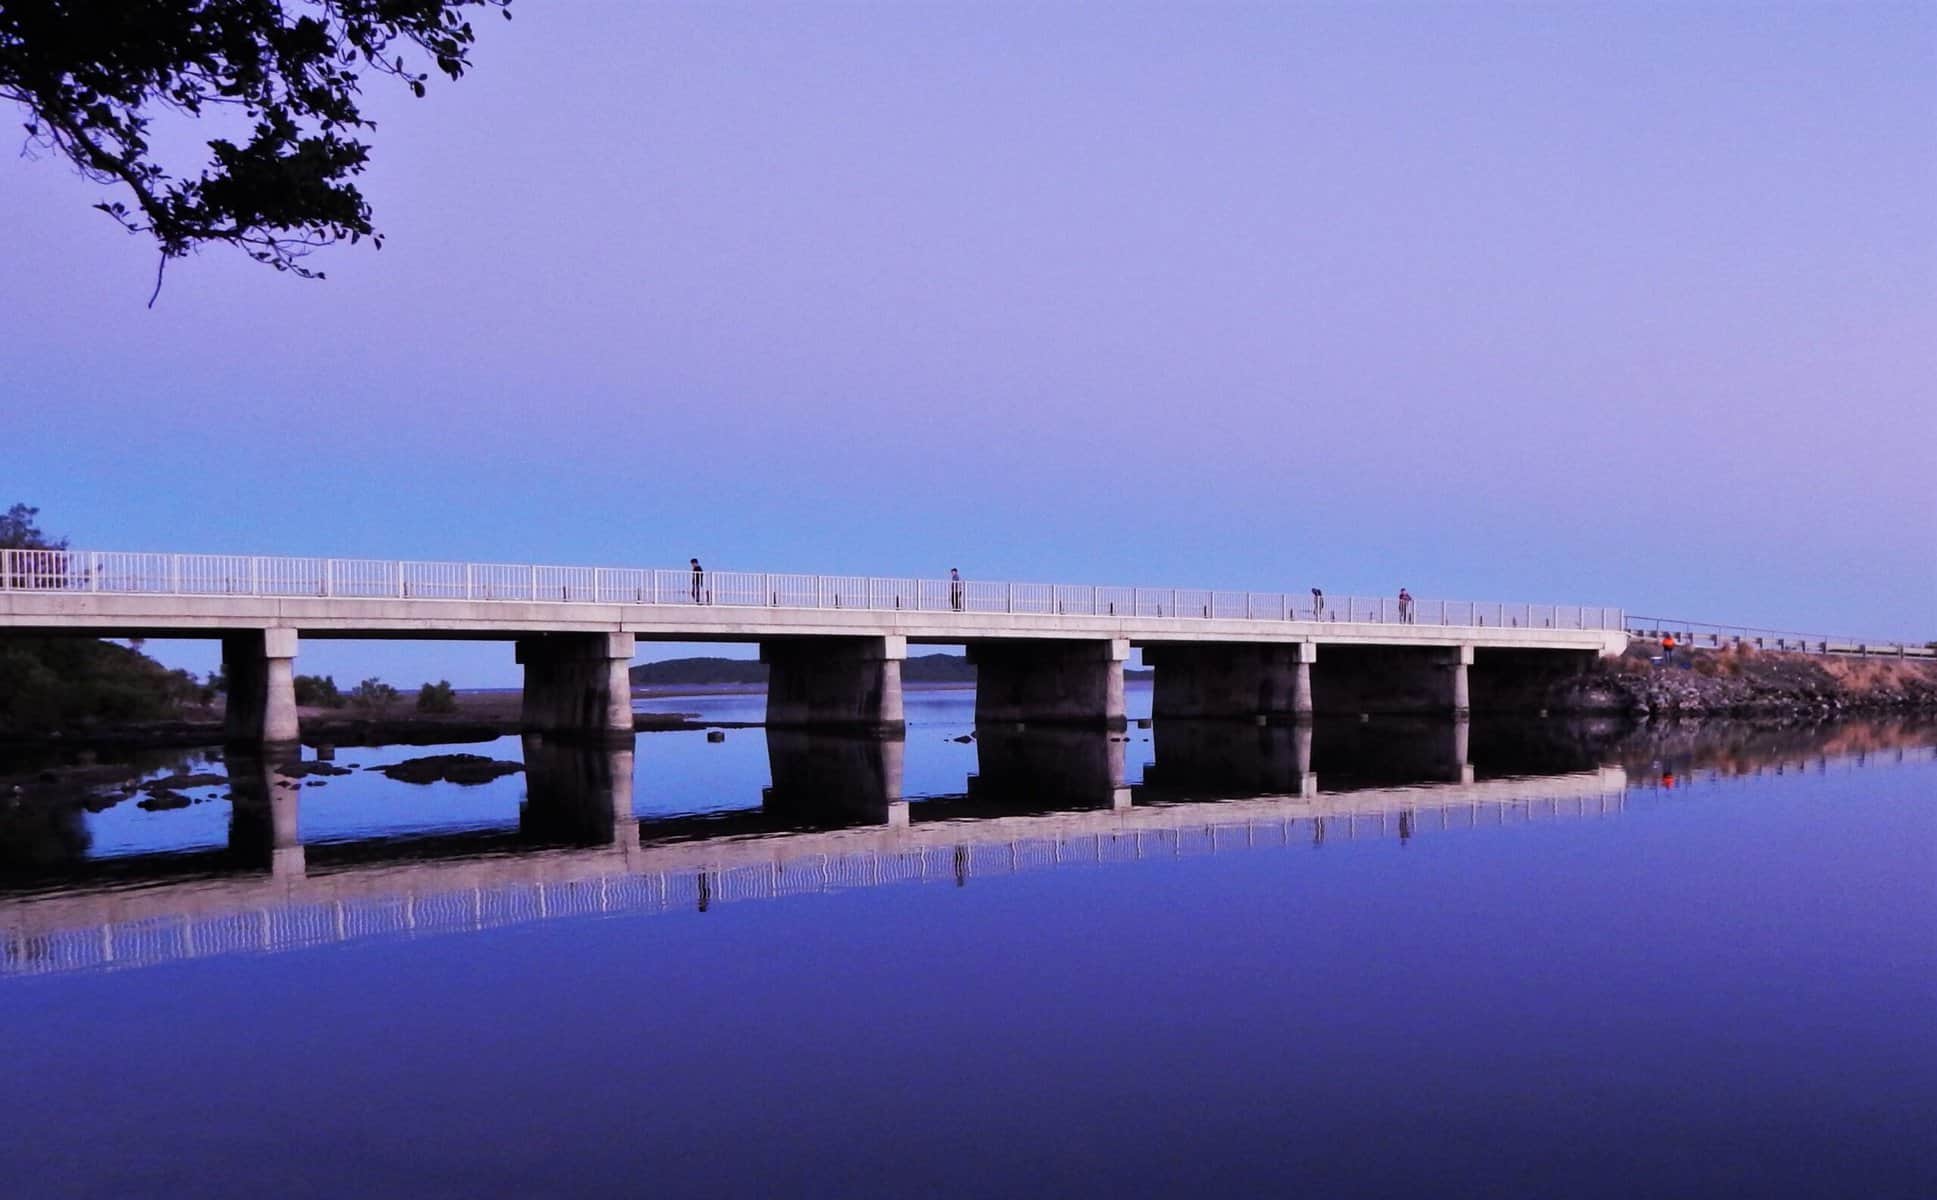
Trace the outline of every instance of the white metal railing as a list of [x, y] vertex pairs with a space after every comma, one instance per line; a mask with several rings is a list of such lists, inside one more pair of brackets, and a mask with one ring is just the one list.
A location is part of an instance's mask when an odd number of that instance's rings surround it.
[[58, 591], [138, 594], [372, 598], [920, 611], [1184, 619], [1355, 622], [1444, 626], [1618, 631], [1629, 627], [1623, 609], [1601, 606], [1528, 604], [1418, 599], [1405, 604], [1392, 597], [1325, 596], [1297, 593], [823, 575], [708, 570], [615, 568], [331, 558], [108, 552], [68, 549], [0, 550], [0, 591]]
[[1937, 658], [1937, 643], [1921, 644], [1745, 626], [1699, 622], [1639, 615], [1628, 618], [1628, 633], [1634, 638], [1657, 642], [1665, 635], [1672, 635], [1680, 647], [1720, 649], [1735, 646], [1824, 654], [1879, 656], [1907, 658]]

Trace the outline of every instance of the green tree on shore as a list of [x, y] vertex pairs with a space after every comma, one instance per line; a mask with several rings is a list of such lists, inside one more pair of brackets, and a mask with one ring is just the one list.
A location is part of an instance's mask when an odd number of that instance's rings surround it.
[[362, 681], [349, 694], [349, 702], [361, 711], [372, 716], [383, 716], [398, 698], [397, 689], [375, 676]]
[[66, 549], [67, 539], [49, 539], [37, 525], [39, 508], [22, 503], [16, 503], [0, 516], [0, 549]]
[[[183, 706], [204, 700], [204, 688], [190, 672], [165, 668], [134, 647], [79, 637], [8, 637], [0, 638], [0, 731], [40, 732], [104, 721], [156, 720], [179, 715]], [[67, 539], [49, 537], [38, 525], [38, 508], [17, 502], [0, 515], [0, 550], [65, 550]]]
[[292, 680], [296, 705], [308, 707], [341, 708], [347, 703], [347, 698], [340, 691], [332, 676], [298, 675]]

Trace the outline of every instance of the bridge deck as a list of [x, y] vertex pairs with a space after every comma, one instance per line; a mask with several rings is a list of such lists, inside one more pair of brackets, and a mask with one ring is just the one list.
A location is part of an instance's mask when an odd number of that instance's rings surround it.
[[0, 550], [0, 630], [123, 636], [211, 636], [227, 631], [289, 627], [308, 637], [507, 638], [549, 632], [627, 634], [648, 640], [753, 641], [792, 637], [891, 636], [928, 643], [1037, 638], [1277, 642], [1313, 641], [1440, 645], [1455, 643], [1615, 652], [1625, 643], [1623, 611], [1603, 606], [1357, 597], [1299, 593], [739, 572], [63, 550]]
[[1125, 639], [1134, 644], [1228, 642], [1444, 646], [1463, 643], [1482, 647], [1617, 652], [1627, 644], [1623, 630], [1525, 627], [1510, 615], [1508, 625], [1447, 625], [1342, 619], [1142, 616], [739, 606], [455, 600], [172, 595], [0, 590], [0, 631], [118, 637], [212, 637], [242, 629], [293, 628], [306, 638], [437, 639], [509, 640], [538, 633], [626, 633], [644, 641], [749, 642], [795, 637], [899, 636], [912, 643], [944, 644], [1013, 639]]

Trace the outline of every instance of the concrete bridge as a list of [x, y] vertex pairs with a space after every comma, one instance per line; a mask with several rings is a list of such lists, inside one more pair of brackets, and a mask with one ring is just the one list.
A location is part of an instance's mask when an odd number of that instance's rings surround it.
[[893, 731], [904, 725], [900, 668], [910, 644], [964, 644], [977, 667], [977, 724], [1060, 723], [1117, 727], [1124, 723], [1123, 664], [1135, 647], [1156, 670], [1155, 716], [1305, 721], [1315, 713], [1405, 712], [1464, 713], [1491, 687], [1578, 668], [1626, 647], [1624, 613], [1615, 608], [1228, 591], [758, 573], [177, 554], [135, 554], [65, 550], [0, 551], [0, 634], [221, 639], [229, 690], [229, 735], [237, 741], [289, 742], [300, 737], [292, 684], [301, 642], [312, 637], [509, 640], [525, 670], [524, 721], [529, 731], [603, 736], [632, 730], [628, 668], [639, 641], [755, 642], [770, 668], [767, 719], [775, 727]]

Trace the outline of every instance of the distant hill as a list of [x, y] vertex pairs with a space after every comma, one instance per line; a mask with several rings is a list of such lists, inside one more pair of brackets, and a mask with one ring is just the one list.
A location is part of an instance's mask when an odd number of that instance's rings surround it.
[[680, 684], [765, 684], [767, 677], [767, 666], [759, 661], [706, 657], [691, 657], [634, 665], [629, 670], [633, 686]]
[[[759, 661], [714, 657], [690, 657], [636, 665], [629, 669], [633, 686], [703, 685], [763, 685], [767, 679], [767, 666]], [[910, 656], [903, 662], [902, 682], [932, 684], [950, 683], [971, 684], [976, 680], [975, 668], [964, 656], [937, 653]], [[1126, 671], [1126, 678], [1148, 677], [1149, 671]]]

